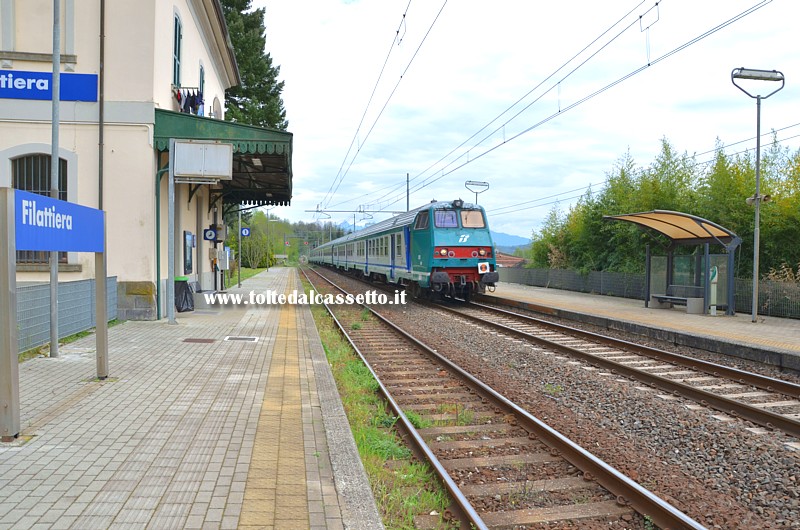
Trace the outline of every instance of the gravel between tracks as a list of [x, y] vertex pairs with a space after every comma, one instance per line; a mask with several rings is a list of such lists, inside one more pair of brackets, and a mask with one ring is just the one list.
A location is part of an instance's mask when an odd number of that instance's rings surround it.
[[[800, 528], [800, 453], [787, 448], [783, 443], [795, 440], [778, 432], [757, 435], [745, 429], [756, 426], [738, 420], [725, 422], [711, 417], [718, 414], [709, 409], [691, 410], [685, 406], [692, 403], [681, 399], [661, 399], [657, 392], [633, 382], [587, 369], [581, 364], [570, 364], [568, 359], [546, 354], [540, 348], [462, 323], [431, 309], [412, 304], [403, 306], [384, 306], [377, 308], [398, 324], [515, 402], [709, 528], [730, 529]], [[353, 291], [363, 291], [369, 288], [351, 280], [336, 280]], [[641, 337], [624, 337], [636, 342]]]

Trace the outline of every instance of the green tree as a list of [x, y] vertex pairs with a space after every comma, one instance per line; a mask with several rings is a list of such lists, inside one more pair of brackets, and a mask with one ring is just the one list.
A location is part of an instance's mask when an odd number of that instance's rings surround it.
[[282, 130], [289, 128], [281, 95], [284, 83], [278, 80], [280, 66], [274, 66], [270, 54], [265, 51], [266, 40], [264, 20], [265, 8], [252, 9], [250, 0], [221, 0], [226, 22], [240, 72], [241, 84], [226, 90], [226, 120]]

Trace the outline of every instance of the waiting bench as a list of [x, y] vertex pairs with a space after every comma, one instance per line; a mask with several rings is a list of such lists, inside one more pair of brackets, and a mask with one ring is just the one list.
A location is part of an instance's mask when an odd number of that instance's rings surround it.
[[651, 294], [651, 306], [655, 308], [670, 308], [675, 305], [685, 305], [687, 314], [705, 314], [704, 292], [704, 288], [699, 286], [671, 285], [668, 286], [665, 294]]

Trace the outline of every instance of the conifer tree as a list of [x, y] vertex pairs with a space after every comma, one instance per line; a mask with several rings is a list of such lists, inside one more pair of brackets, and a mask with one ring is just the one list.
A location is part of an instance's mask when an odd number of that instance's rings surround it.
[[285, 83], [279, 80], [280, 66], [274, 66], [270, 54], [265, 51], [266, 33], [264, 22], [265, 8], [252, 9], [252, 0], [221, 0], [226, 22], [240, 72], [241, 84], [226, 90], [226, 120], [282, 130], [287, 130], [288, 124], [281, 94]]

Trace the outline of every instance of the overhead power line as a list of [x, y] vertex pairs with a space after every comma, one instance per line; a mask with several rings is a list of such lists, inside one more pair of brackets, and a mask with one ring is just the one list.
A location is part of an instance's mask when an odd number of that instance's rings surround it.
[[[521, 211], [557, 204], [561, 202], [581, 197], [591, 188], [599, 186], [598, 191], [602, 191], [608, 181], [593, 183], [582, 187], [569, 190], [555, 194], [493, 209], [491, 213], [494, 216], [504, 215]], [[769, 136], [776, 132], [799, 126], [800, 122], [795, 124], [783, 127], [762, 135], [762, 137]], [[695, 162], [694, 166], [702, 166], [711, 164], [715, 162], [716, 156], [707, 160]], [[775, 140], [779, 144], [796, 138], [800, 138], [800, 134], [797, 134]], [[751, 150], [749, 148], [729, 153], [724, 153], [728, 156], [734, 156], [746, 153]], [[718, 152], [720, 148], [716, 148], [700, 153], [696, 153], [693, 157], [700, 155], [705, 155]], [[748, 139], [735, 142], [726, 146], [727, 147], [755, 140], [755, 136]], [[583, 192], [582, 193], [568, 197], [561, 196], [574, 193], [579, 191]], [[555, 199], [555, 200], [539, 204], [534, 204], [549, 199]]]
[[[506, 114], [516, 107], [529, 96], [582, 55], [639, 8], [647, 0], [643, 0], [626, 13], [589, 43], [527, 92], [468, 138], [410, 180], [409, 182], [413, 182], [427, 173], [438, 164], [442, 162]], [[562, 78], [560, 82], [566, 79], [589, 60], [615, 40], [639, 20], [637, 19], [607, 42], [587, 59]], [[374, 200], [371, 204], [375, 205], [388, 196], [404, 187], [405, 182], [394, 186], [391, 191]], [[505, 125], [531, 106], [547, 93], [546, 91], [505, 122]], [[396, 198], [390, 204], [397, 202]], [[421, 189], [421, 186], [414, 189]]]
[[[662, 61], [751, 14], [772, 2], [772, 0], [762, 0], [756, 4], [666, 53], [654, 59], [588, 95], [548, 116], [507, 139], [504, 139], [502, 143], [489, 148], [448, 171], [441, 170], [441, 174], [435, 178], [426, 180], [412, 188], [411, 192], [418, 191], [430, 185], [501, 147], [572, 109], [588, 101], [656, 64]], [[403, 199], [404, 195], [385, 202], [384, 209]], [[558, 86], [558, 82], [550, 86], [548, 91]], [[495, 129], [491, 134], [495, 133], [500, 130], [502, 126]], [[505, 122], [503, 126], [507, 124], [510, 120]]]
[[337, 179], [342, 175], [342, 171], [346, 161], [358, 137], [358, 135], [372, 101], [389, 60], [398, 38], [400, 28], [404, 27], [405, 19], [412, 0], [409, 0], [406, 9], [403, 14], [401, 22], [393, 39], [386, 57], [362, 115], [353, 137], [337, 174], [323, 199], [323, 203], [331, 194]]
[[[357, 148], [346, 169], [338, 175], [338, 182], [334, 179], [335, 186], [329, 196], [328, 202], [332, 199], [361, 150], [374, 129], [377, 123], [391, 100], [404, 77], [417, 56], [419, 52], [440, 16], [448, 1], [445, 0], [437, 14], [417, 47], [387, 99], [367, 132], [363, 140]], [[344, 160], [347, 161], [347, 154]], [[403, 21], [405, 21], [405, 14]], [[353, 144], [351, 142], [351, 149]]]

